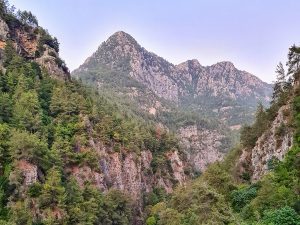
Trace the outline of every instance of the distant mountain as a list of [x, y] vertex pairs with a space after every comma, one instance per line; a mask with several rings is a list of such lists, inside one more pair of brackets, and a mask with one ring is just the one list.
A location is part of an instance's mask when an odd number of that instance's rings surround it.
[[251, 123], [259, 100], [267, 106], [270, 97], [272, 87], [255, 76], [247, 72], [239, 70], [230, 62], [222, 62], [209, 66], [203, 66], [196, 60], [189, 60], [178, 65], [174, 65], [144, 48], [131, 36], [123, 31], [118, 31], [101, 44], [97, 51], [90, 57], [77, 69], [73, 71], [71, 75], [76, 78], [80, 78], [83, 82], [96, 86], [100, 92], [117, 97], [122, 104], [127, 106], [137, 113], [143, 113], [146, 117], [154, 120], [167, 129], [175, 129], [194, 166], [198, 170], [202, 170], [210, 163], [222, 158], [232, 145], [232, 131], [239, 129], [243, 123]]
[[[211, 66], [203, 66], [196, 60], [189, 60], [178, 65], [174, 65], [162, 58], [148, 51], [139, 45], [135, 39], [127, 33], [120, 31], [112, 35], [107, 41], [103, 42], [95, 53], [90, 57], [77, 69], [71, 74], [82, 79], [90, 79], [100, 81], [100, 77], [94, 74], [96, 72], [102, 74], [108, 71], [120, 72], [125, 76], [133, 79], [149, 89], [159, 97], [170, 101], [180, 106], [197, 108], [208, 113], [214, 112], [223, 118], [224, 110], [228, 111], [232, 105], [236, 108], [247, 106], [252, 109], [247, 112], [251, 114], [259, 101], [267, 105], [272, 90], [272, 86], [262, 81], [255, 76], [245, 71], [238, 70], [231, 62], [223, 62], [217, 63]], [[229, 123], [235, 126], [244, 120], [239, 118], [236, 124], [234, 120]], [[246, 114], [246, 121], [252, 121]]]

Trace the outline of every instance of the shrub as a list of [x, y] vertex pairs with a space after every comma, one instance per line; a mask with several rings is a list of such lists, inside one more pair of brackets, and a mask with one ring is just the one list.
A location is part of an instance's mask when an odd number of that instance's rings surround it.
[[276, 210], [270, 211], [266, 213], [263, 219], [264, 224], [270, 225], [268, 224], [277, 225], [300, 225], [300, 217], [295, 211], [295, 210], [290, 207], [287, 206]]
[[242, 210], [242, 208], [248, 204], [252, 199], [256, 197], [258, 188], [256, 185], [250, 185], [252, 186], [242, 188], [237, 190], [234, 190], [231, 194], [231, 200], [233, 209], [238, 212]]

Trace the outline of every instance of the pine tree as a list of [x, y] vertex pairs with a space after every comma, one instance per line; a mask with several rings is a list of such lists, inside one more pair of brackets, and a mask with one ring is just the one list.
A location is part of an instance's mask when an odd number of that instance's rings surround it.
[[66, 194], [65, 189], [62, 184], [60, 171], [55, 167], [54, 167], [49, 170], [47, 175], [45, 184], [43, 186], [42, 192], [39, 198], [40, 206], [43, 210], [44, 214], [46, 215], [44, 219], [45, 223], [52, 224], [63, 224], [62, 220], [63, 221], [67, 220], [66, 216], [67, 214], [65, 210], [66, 208], [65, 201], [66, 203]]
[[38, 130], [41, 126], [41, 110], [39, 102], [37, 93], [34, 91], [27, 91], [29, 92], [24, 92], [20, 94], [19, 98], [16, 99], [16, 101], [15, 105], [13, 109], [13, 118], [14, 122], [17, 127], [25, 129], [31, 132], [34, 132]]
[[287, 84], [285, 70], [282, 63], [281, 62], [277, 65], [276, 72], [276, 80], [274, 85], [272, 98], [272, 102], [276, 102], [279, 98], [282, 93], [284, 92], [287, 87]]
[[294, 44], [289, 48], [288, 59], [287, 65], [288, 67], [288, 74], [292, 74], [296, 75], [299, 72], [300, 68], [300, 47], [299, 47]]

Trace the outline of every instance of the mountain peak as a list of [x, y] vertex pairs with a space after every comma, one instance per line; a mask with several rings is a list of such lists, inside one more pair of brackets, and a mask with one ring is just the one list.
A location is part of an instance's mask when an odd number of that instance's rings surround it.
[[124, 37], [133, 37], [131, 35], [123, 31], [118, 31], [116, 32], [112, 35], [111, 34], [111, 38], [113, 36]]
[[201, 65], [197, 59], [190, 59], [192, 60], [188, 60], [184, 62], [177, 65], [176, 67], [179, 68], [196, 68], [201, 67]]
[[112, 42], [117, 44], [120, 45], [134, 44], [134, 45], [138, 44], [136, 40], [129, 34], [123, 31], [118, 31], [116, 32], [108, 38], [106, 42], [109, 43], [107, 42]]
[[215, 64], [216, 65], [217, 65], [228, 68], [235, 68], [234, 64], [232, 62], [228, 61], [222, 61]]

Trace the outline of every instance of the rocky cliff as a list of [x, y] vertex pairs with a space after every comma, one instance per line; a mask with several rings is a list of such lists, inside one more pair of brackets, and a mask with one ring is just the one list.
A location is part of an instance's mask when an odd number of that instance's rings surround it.
[[292, 130], [289, 126], [290, 121], [291, 105], [285, 105], [280, 108], [277, 115], [275, 119], [272, 123], [270, 127], [257, 141], [255, 146], [252, 150], [251, 155], [251, 162], [253, 170], [252, 179], [253, 181], [257, 181], [264, 175], [272, 168], [272, 163], [276, 162], [276, 160], [282, 160], [289, 149], [293, 143], [293, 134]]
[[244, 148], [237, 164], [238, 172], [241, 176], [244, 173], [250, 174], [252, 182], [254, 182], [259, 180], [272, 169], [277, 161], [282, 161], [285, 155], [291, 147], [293, 143], [293, 130], [291, 126], [291, 106], [292, 105], [288, 104], [281, 107], [278, 111], [277, 115], [268, 128], [262, 135], [258, 138], [254, 147], [250, 149]]
[[2, 67], [5, 46], [10, 42], [16, 50], [21, 56], [25, 58], [36, 62], [48, 71], [49, 74], [54, 77], [59, 79], [68, 80], [70, 79], [70, 74], [64, 62], [60, 58], [58, 52], [58, 44], [56, 39], [52, 37], [47, 31], [40, 27], [36, 26], [32, 26], [25, 24], [21, 23], [19, 20], [11, 18], [10, 20], [0, 17], [0, 64]]

